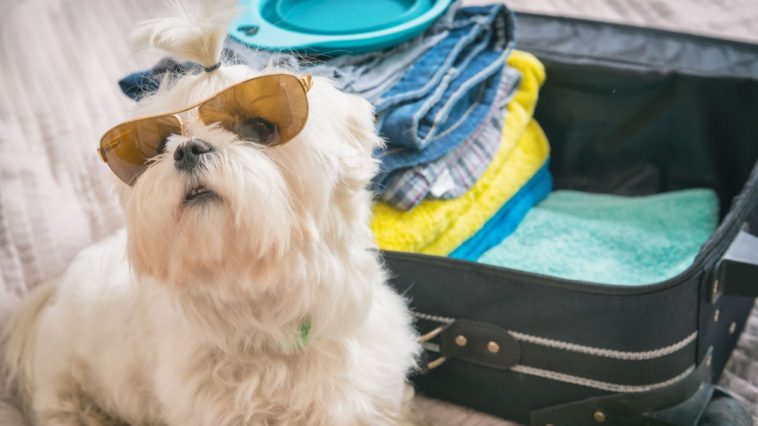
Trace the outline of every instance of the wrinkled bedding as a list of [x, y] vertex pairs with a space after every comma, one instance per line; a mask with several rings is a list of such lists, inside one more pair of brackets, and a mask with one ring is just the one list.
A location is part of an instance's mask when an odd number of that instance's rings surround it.
[[[129, 71], [150, 66], [157, 58], [132, 54], [125, 38], [134, 21], [154, 15], [153, 0], [4, 0], [0, 5], [0, 324], [4, 323], [18, 301], [28, 290], [61, 274], [68, 263], [81, 248], [108, 235], [124, 225], [116, 198], [111, 194], [110, 177], [94, 152], [101, 131], [126, 116], [128, 103], [114, 82]], [[721, 381], [752, 406], [758, 417], [758, 312], [754, 313]], [[421, 404], [438, 424], [461, 425], [503, 425], [507, 423], [444, 403], [421, 399]], [[8, 393], [0, 395], [0, 426], [18, 426], [25, 424], [13, 398]]]

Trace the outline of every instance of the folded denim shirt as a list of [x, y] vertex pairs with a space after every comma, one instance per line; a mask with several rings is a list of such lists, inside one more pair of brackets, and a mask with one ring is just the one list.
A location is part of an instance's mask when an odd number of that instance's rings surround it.
[[459, 147], [437, 160], [395, 172], [390, 178], [381, 196], [382, 200], [401, 210], [410, 210], [421, 202], [424, 198], [437, 199], [447, 199], [459, 197], [474, 185], [491, 161], [501, 142], [501, 134], [506, 111], [505, 107], [512, 97], [521, 80], [521, 74], [516, 68], [506, 67], [496, 95], [496, 99], [485, 120]]
[[[497, 85], [486, 85], [487, 81], [501, 72], [507, 52], [503, 39], [497, 36], [496, 31], [499, 27], [490, 22], [483, 25], [473, 18], [471, 28], [451, 30], [443, 41], [430, 49], [408, 70], [400, 81], [384, 94], [377, 107], [379, 115], [380, 132], [394, 145], [420, 149], [456, 131], [462, 123], [471, 119], [481, 121], [487, 109], [477, 109], [477, 104], [486, 100], [485, 90], [496, 90]], [[414, 88], [419, 86], [430, 91], [420, 95]]]
[[121, 79], [118, 83], [123, 93], [133, 100], [138, 101], [143, 97], [149, 95], [158, 90], [162, 81], [166, 78], [177, 77], [201, 68], [199, 64], [187, 61], [188, 62], [179, 63], [170, 58], [163, 58], [149, 70], [133, 73]]
[[343, 55], [325, 62], [312, 64], [308, 70], [314, 74], [332, 77], [340, 89], [363, 96], [376, 106], [378, 113], [398, 103], [426, 97], [433, 91], [447, 73], [455, 73], [454, 66], [460, 70], [485, 46], [480, 41], [492, 35], [491, 31], [497, 24], [497, 34], [492, 44], [508, 50], [512, 45], [514, 24], [512, 14], [501, 5], [463, 8], [454, 2], [445, 15], [441, 16], [434, 25], [421, 36], [390, 49], [358, 55]]
[[[371, 98], [377, 109], [379, 133], [387, 139], [387, 147], [374, 155], [381, 161], [380, 173], [372, 182], [374, 191], [380, 195], [386, 190], [391, 173], [437, 160], [449, 153], [465, 142], [485, 120], [495, 101], [505, 61], [512, 48], [513, 17], [502, 4], [483, 7], [462, 8], [451, 11], [452, 19], [448, 15], [415, 43], [421, 43], [428, 40], [439, 40], [424, 51], [401, 76], [385, 76], [395, 82], [387, 90]], [[342, 77], [369, 76], [372, 81], [378, 80], [375, 75], [378, 71], [357, 72], [341, 63]], [[419, 52], [413, 46], [406, 45], [378, 54], [389, 60], [402, 54], [396, 50]], [[354, 87], [349, 82], [346, 87]], [[378, 70], [386, 69], [379, 65]]]

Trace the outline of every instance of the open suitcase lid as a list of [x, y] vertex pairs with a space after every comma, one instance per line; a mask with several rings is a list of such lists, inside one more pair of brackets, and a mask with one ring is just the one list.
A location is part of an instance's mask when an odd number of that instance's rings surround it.
[[574, 62], [608, 64], [615, 66], [627, 66], [632, 69], [656, 70], [662, 72], [673, 72], [714, 77], [758, 79], [758, 44], [753, 44], [661, 30], [572, 18], [554, 17], [525, 13], [518, 13], [517, 37], [519, 48], [543, 56]]

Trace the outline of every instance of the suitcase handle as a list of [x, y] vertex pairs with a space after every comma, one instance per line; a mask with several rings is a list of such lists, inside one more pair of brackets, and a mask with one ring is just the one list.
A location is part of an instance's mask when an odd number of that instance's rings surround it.
[[752, 235], [742, 229], [732, 242], [716, 266], [716, 279], [715, 292], [720, 290], [723, 294], [755, 298], [758, 297], [758, 237]]

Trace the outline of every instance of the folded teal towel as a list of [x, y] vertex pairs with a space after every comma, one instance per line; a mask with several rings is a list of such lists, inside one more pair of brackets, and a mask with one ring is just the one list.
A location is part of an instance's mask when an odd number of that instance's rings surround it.
[[548, 162], [510, 199], [499, 209], [491, 219], [471, 237], [454, 250], [449, 256], [458, 259], [475, 261], [485, 252], [498, 244], [515, 230], [528, 212], [533, 206], [547, 197], [552, 188], [552, 177], [549, 170]]
[[714, 191], [706, 189], [692, 189], [642, 197], [627, 197], [567, 191], [555, 191], [528, 213], [516, 231], [497, 246], [486, 252], [478, 261], [484, 263], [570, 279], [629, 286], [653, 283], [673, 277], [682, 272], [692, 263], [702, 245], [714, 231], [718, 222], [718, 198]]

